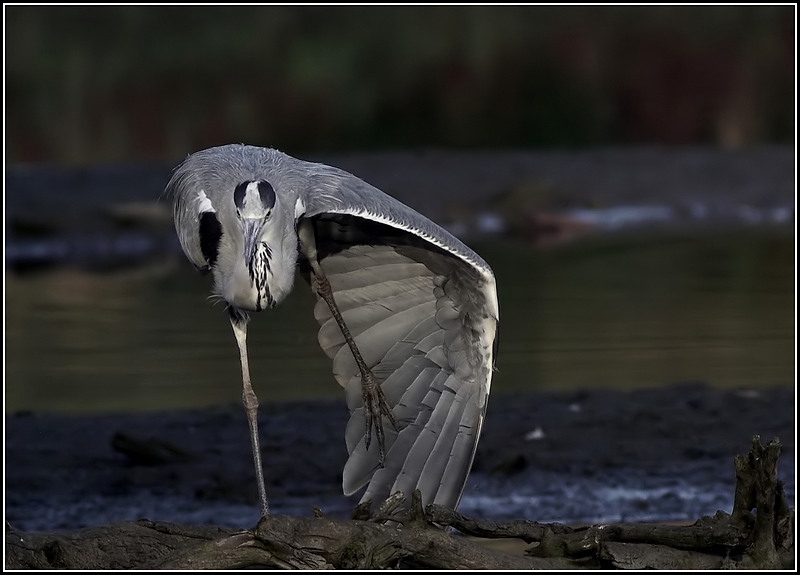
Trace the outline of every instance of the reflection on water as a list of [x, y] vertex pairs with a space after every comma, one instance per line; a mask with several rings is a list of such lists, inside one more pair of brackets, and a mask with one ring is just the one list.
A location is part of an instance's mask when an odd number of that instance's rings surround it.
[[[630, 388], [662, 385], [682, 380], [703, 380], [715, 386], [744, 387], [794, 383], [794, 239], [792, 230], [767, 230], [738, 230], [725, 233], [639, 237], [612, 236], [540, 252], [515, 243], [475, 246], [497, 273], [500, 302], [500, 348], [493, 393], [524, 389]], [[121, 411], [199, 406], [240, 401], [241, 385], [237, 348], [224, 310], [207, 299], [211, 277], [199, 277], [187, 262], [177, 258], [156, 266], [103, 275], [71, 270], [6, 278], [6, 410]], [[341, 395], [326, 358], [317, 345], [310, 290], [298, 277], [293, 295], [276, 310], [255, 315], [248, 333], [254, 386], [262, 402]]]

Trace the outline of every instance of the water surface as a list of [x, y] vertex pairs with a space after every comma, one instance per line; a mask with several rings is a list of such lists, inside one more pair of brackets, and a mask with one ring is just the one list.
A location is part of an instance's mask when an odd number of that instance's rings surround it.
[[[644, 235], [612, 234], [549, 249], [535, 249], [522, 243], [492, 242], [472, 246], [496, 269], [501, 315], [499, 331], [500, 347], [493, 393], [531, 389], [633, 388], [657, 386], [685, 380], [702, 380], [719, 387], [753, 387], [794, 383], [795, 332], [794, 235], [790, 228], [744, 228], [713, 232], [663, 232]], [[109, 273], [90, 272], [72, 268], [34, 274], [6, 274], [6, 411], [112, 412], [195, 407], [240, 401], [241, 387], [238, 353], [224, 308], [208, 299], [211, 278], [199, 276], [178, 254], [147, 266]], [[249, 334], [253, 383], [262, 402], [343, 396], [331, 373], [328, 359], [317, 346], [312, 295], [300, 277], [290, 298], [275, 310], [254, 315]]]

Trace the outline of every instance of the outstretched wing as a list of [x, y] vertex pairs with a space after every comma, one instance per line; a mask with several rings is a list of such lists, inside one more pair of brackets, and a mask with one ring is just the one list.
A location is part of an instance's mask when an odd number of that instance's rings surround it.
[[417, 212], [346, 172], [312, 163], [310, 186], [299, 194], [305, 217], [314, 223], [319, 261], [331, 284], [338, 307], [366, 363], [380, 383], [398, 424], [399, 432], [386, 424], [386, 456], [384, 468], [379, 468], [379, 450], [375, 440], [365, 449], [365, 424], [359, 370], [341, 332], [324, 301], [318, 298], [314, 314], [320, 325], [319, 344], [333, 362], [333, 373], [345, 390], [351, 415], [345, 435], [349, 457], [343, 473], [343, 490], [349, 495], [368, 485], [361, 500], [379, 503], [397, 490], [405, 493], [409, 501], [412, 490], [421, 489], [423, 504], [434, 503], [457, 507], [474, 457], [485, 414], [492, 376], [498, 310], [494, 275], [486, 263], [459, 240]]

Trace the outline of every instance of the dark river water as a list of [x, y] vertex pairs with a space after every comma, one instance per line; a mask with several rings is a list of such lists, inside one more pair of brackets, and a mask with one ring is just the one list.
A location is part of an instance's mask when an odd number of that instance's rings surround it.
[[[743, 229], [720, 232], [662, 232], [647, 236], [609, 235], [549, 249], [533, 249], [525, 244], [497, 242], [474, 246], [496, 270], [500, 307], [500, 347], [493, 393], [527, 390], [637, 389], [693, 379], [726, 388], [793, 384], [795, 364], [794, 236], [791, 228]], [[207, 406], [239, 401], [241, 384], [237, 348], [223, 307], [208, 299], [211, 278], [200, 276], [177, 254], [144, 266], [111, 273], [90, 272], [67, 268], [34, 274], [6, 274], [6, 413], [22, 410], [94, 413]], [[263, 402], [341, 397], [326, 358], [317, 345], [310, 290], [299, 277], [291, 297], [275, 310], [254, 315], [248, 336], [254, 385]]]
[[[731, 508], [734, 483], [732, 455], [746, 451], [753, 433], [780, 434], [786, 448], [781, 471], [788, 497], [794, 498], [794, 442], [790, 436], [795, 367], [794, 233], [790, 228], [738, 228], [725, 231], [612, 234], [538, 250], [519, 242], [473, 243], [497, 273], [500, 305], [499, 354], [485, 432], [459, 511], [476, 516], [570, 522], [689, 520]], [[179, 253], [115, 272], [91, 272], [68, 267], [35, 273], [6, 275], [6, 518], [19, 528], [32, 530], [65, 529], [140, 518], [249, 527], [257, 517], [252, 466], [241, 403], [241, 377], [237, 350], [225, 311], [208, 299], [210, 278], [198, 275]], [[342, 496], [339, 471], [343, 463], [346, 413], [341, 392], [317, 343], [310, 291], [299, 277], [292, 296], [276, 310], [255, 315], [249, 331], [252, 378], [261, 403], [262, 429], [269, 451], [266, 468], [275, 472], [268, 487], [276, 513], [308, 515], [312, 504], [345, 518], [356, 503]], [[132, 465], [110, 447], [117, 431], [161, 438], [204, 454], [197, 464], [155, 467]], [[529, 392], [548, 392], [520, 404], [513, 397]], [[320, 409], [294, 400], [324, 399]]]

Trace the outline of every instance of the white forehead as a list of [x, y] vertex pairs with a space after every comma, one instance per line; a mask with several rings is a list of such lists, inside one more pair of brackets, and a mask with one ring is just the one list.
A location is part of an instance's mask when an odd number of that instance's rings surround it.
[[258, 182], [252, 180], [247, 186], [245, 192], [245, 196], [244, 200], [246, 203], [250, 201], [258, 201], [261, 205], [261, 200], [258, 187]]

